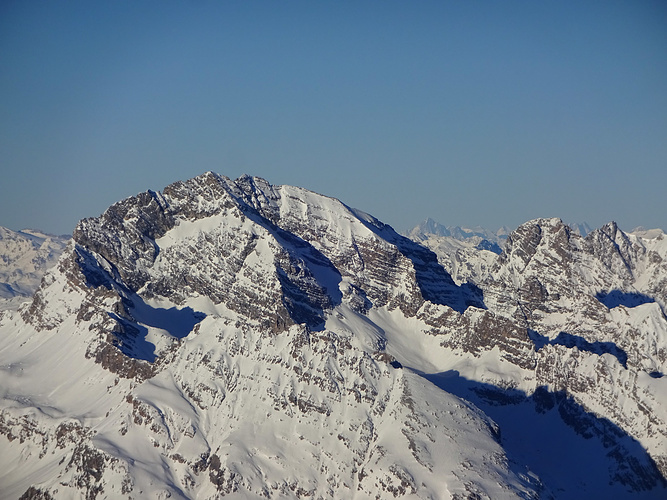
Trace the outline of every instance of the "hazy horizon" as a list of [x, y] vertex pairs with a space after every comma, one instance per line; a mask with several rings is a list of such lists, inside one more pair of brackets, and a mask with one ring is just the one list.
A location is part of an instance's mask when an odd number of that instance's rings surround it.
[[69, 234], [79, 219], [100, 215], [110, 204], [148, 189], [156, 190], [211, 170], [234, 179], [245, 173], [266, 178], [270, 183], [295, 185], [338, 198], [403, 232], [429, 217], [444, 225], [511, 227], [541, 216], [598, 227], [612, 220], [628, 231], [638, 226], [667, 228], [667, 29], [667, 5], [659, 1], [466, 3], [462, 2], [223, 2], [112, 2], [10, 2], [0, 5], [0, 162], [4, 169], [0, 186], [0, 224], [15, 230], [31, 227], [57, 234]]

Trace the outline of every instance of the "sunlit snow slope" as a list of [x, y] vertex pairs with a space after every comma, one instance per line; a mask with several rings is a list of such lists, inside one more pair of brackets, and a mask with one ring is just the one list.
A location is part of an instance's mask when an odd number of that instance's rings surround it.
[[49, 235], [33, 230], [14, 231], [0, 226], [0, 310], [9, 309], [16, 309], [21, 303], [26, 301], [37, 289], [44, 273], [50, 268], [54, 266], [66, 245], [68, 237]]

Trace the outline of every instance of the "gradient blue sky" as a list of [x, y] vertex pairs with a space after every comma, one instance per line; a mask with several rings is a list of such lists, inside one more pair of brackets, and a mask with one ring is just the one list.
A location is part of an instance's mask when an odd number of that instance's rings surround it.
[[531, 218], [552, 216], [596, 226], [615, 219], [627, 231], [639, 225], [667, 228], [667, 3], [660, 1], [295, 1], [27, 1], [2, 0], [0, 12], [0, 225], [16, 229], [35, 227], [57, 233], [70, 233], [80, 218], [99, 215], [110, 203], [148, 189], [161, 190], [166, 184], [211, 170], [235, 178], [244, 173], [261, 176], [273, 183], [298, 185], [338, 198], [404, 231], [429, 216], [447, 225], [515, 226]]

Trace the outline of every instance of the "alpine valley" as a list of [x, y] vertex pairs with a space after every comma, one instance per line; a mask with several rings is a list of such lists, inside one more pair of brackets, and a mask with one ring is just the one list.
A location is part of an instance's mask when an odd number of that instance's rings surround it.
[[99, 217], [81, 220], [55, 266], [48, 270], [31, 299], [0, 312], [0, 497], [6, 499], [325, 498], [521, 499], [667, 498], [667, 250], [667, 239], [661, 230], [625, 233], [612, 223], [583, 235], [557, 219], [535, 219], [504, 235], [476, 233], [470, 238], [416, 228], [408, 239], [373, 217], [326, 196], [248, 176], [234, 180], [210, 172], [158, 192], [148, 191], [114, 204]]

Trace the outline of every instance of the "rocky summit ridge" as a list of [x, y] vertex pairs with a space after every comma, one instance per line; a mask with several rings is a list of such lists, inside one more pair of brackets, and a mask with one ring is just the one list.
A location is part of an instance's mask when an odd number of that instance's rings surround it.
[[272, 185], [260, 178], [247, 176], [234, 180], [211, 172], [120, 201], [95, 218], [81, 220], [56, 267], [47, 273], [31, 302], [0, 317], [0, 498], [391, 498], [587, 498], [591, 496], [661, 498], [667, 493], [667, 388], [664, 374], [667, 362], [667, 245], [664, 238], [624, 233], [612, 223], [581, 237], [557, 219], [531, 220], [509, 235], [500, 254], [483, 247], [428, 246], [400, 235], [375, 218], [337, 200], [296, 187]]

